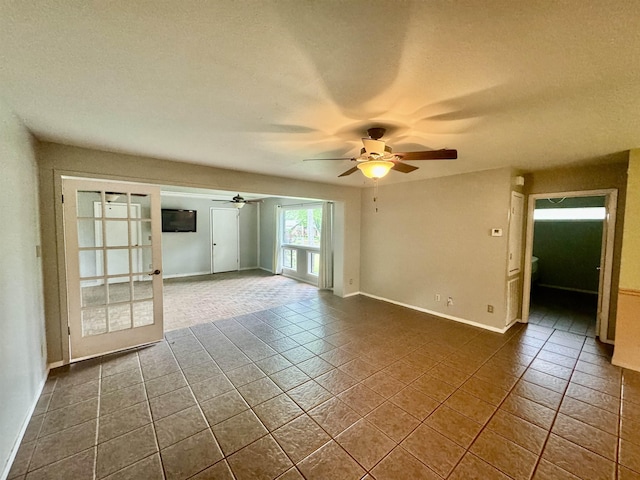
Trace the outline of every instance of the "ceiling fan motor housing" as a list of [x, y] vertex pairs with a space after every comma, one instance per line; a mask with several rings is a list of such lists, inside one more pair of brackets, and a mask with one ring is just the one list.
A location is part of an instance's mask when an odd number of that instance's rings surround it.
[[368, 128], [367, 133], [371, 139], [376, 140], [377, 140], [383, 137], [386, 131], [386, 129], [381, 127], [373, 127], [369, 129]]

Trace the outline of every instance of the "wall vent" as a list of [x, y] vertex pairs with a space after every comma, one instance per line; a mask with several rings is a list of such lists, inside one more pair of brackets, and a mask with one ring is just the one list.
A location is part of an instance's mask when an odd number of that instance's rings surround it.
[[517, 319], [520, 309], [520, 286], [521, 282], [519, 276], [508, 281], [507, 296], [507, 315], [505, 324], [508, 325]]

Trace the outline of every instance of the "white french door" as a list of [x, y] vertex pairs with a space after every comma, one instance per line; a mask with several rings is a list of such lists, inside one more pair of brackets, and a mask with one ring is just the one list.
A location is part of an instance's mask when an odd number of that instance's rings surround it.
[[160, 188], [151, 186], [112, 182], [64, 178], [63, 182], [65, 243], [71, 359], [85, 358], [157, 341], [163, 339], [161, 252]]

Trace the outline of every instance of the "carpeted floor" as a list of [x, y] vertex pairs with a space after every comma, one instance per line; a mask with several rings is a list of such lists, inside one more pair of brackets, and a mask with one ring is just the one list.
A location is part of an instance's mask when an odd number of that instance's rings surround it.
[[315, 286], [257, 269], [241, 271], [172, 279], [165, 279], [163, 295], [164, 307], [164, 330], [168, 331], [273, 308], [282, 305], [319, 298], [320, 292]]

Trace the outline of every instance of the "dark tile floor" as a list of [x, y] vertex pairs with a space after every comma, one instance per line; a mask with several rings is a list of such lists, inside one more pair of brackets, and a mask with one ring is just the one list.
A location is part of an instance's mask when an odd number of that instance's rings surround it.
[[592, 337], [596, 337], [597, 294], [577, 292], [534, 286], [532, 290], [529, 323]]
[[10, 479], [302, 479], [529, 479], [640, 479], [640, 374], [610, 365], [610, 349], [588, 336], [540, 325], [516, 325], [503, 336], [363, 297], [343, 299], [321, 293], [316, 299], [170, 332], [164, 341], [153, 346], [84, 362], [51, 373], [10, 474]]

